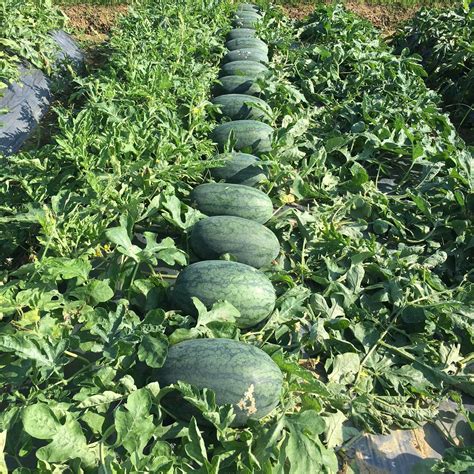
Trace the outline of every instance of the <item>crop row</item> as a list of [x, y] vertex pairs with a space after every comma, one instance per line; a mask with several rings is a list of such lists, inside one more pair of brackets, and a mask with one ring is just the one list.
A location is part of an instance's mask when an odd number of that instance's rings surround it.
[[[473, 348], [470, 236], [472, 232], [472, 175], [469, 154], [446, 115], [437, 108], [437, 96], [426, 88], [418, 61], [388, 49], [372, 26], [339, 7], [322, 7], [301, 24], [290, 21], [277, 9], [261, 2], [264, 18], [256, 33], [268, 46], [270, 74], [262, 74], [263, 66], [250, 78], [232, 74], [232, 60], [219, 68], [220, 58], [238, 55], [223, 48], [233, 8], [227, 1], [146, 2], [133, 8], [112, 37], [106, 65], [87, 78], [76, 78], [76, 91], [69, 105], [58, 108], [58, 129], [51, 144], [35, 151], [4, 158], [0, 169], [2, 286], [0, 290], [1, 403], [0, 432], [8, 468], [79, 469], [115, 472], [146, 470], [153, 472], [275, 472], [336, 472], [336, 457], [362, 432], [385, 432], [392, 426], [410, 428], [434, 417], [439, 402], [447, 396], [461, 403], [459, 393], [473, 391], [468, 365]], [[210, 300], [179, 307], [172, 291], [196, 264], [186, 265], [198, 256], [229, 268], [236, 257], [264, 268], [257, 271], [275, 289], [275, 308], [256, 324], [238, 324], [244, 309], [216, 300], [225, 280], [216, 277]], [[206, 378], [241, 397], [237, 408], [254, 415], [255, 388], [245, 384], [256, 373], [248, 362], [260, 357], [256, 382], [277, 364], [284, 376], [280, 405], [262, 420], [250, 420], [237, 430], [230, 406], [215, 405], [219, 393], [179, 383], [173, 391], [157, 381], [167, 363], [202, 379], [199, 363], [208, 360]], [[282, 250], [274, 260], [274, 249], [257, 262], [250, 242], [264, 226], [251, 226], [249, 217], [262, 211], [266, 231], [276, 234]], [[240, 211], [246, 226], [221, 227], [206, 233], [213, 206]], [[251, 91], [256, 97], [239, 102], [223, 101], [224, 95]], [[178, 392], [196, 418], [189, 420], [181, 403], [167, 403]], [[205, 346], [219, 341], [221, 356], [213, 358]], [[277, 208], [270, 220], [271, 205], [253, 185], [258, 184]], [[237, 362], [226, 372], [221, 370], [229, 354]], [[237, 199], [231, 190], [243, 185], [248, 193]], [[208, 208], [204, 204], [210, 185], [216, 190]], [[198, 285], [210, 277], [209, 271], [194, 277]], [[179, 353], [190, 342], [199, 350]], [[239, 135], [237, 122], [243, 120], [246, 132]], [[220, 97], [210, 100], [212, 83]], [[228, 183], [200, 183], [218, 178]], [[224, 153], [216, 157], [215, 141]], [[254, 287], [240, 296], [249, 299]], [[246, 347], [242, 360], [237, 347]]]
[[457, 126], [466, 132], [465, 137], [466, 141], [472, 144], [474, 140], [474, 56], [473, 50], [474, 38], [474, 3], [469, 7], [450, 9], [421, 9], [398, 33], [394, 39], [394, 44], [398, 52], [407, 47], [412, 54], [419, 54], [422, 58], [422, 64], [426, 71], [426, 83], [441, 95], [443, 102], [443, 106], [450, 114]]

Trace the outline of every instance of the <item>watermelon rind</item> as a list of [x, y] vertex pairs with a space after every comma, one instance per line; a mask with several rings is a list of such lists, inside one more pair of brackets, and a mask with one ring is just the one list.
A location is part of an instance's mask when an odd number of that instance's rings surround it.
[[253, 220], [262, 224], [266, 223], [273, 216], [273, 205], [271, 200], [265, 193], [258, 189], [239, 184], [225, 183], [206, 183], [198, 186], [192, 191], [190, 196], [191, 204], [207, 216], [229, 215], [243, 218]]
[[[163, 367], [157, 371], [157, 379], [161, 386], [167, 386], [175, 384], [179, 381], [190, 384], [201, 390], [205, 388], [215, 391], [216, 403], [220, 405], [229, 404], [233, 406], [236, 417], [233, 422], [233, 426], [243, 426], [251, 419], [257, 420], [269, 414], [278, 405], [281, 395], [283, 380], [282, 372], [268, 354], [253, 345], [227, 339], [195, 339], [182, 342], [170, 347], [167, 358]], [[182, 398], [175, 398], [171, 408], [179, 419], [189, 418], [189, 412], [184, 405]]]
[[257, 48], [244, 48], [236, 50], [228, 51], [223, 58], [223, 64], [236, 61], [252, 61], [264, 63], [268, 63], [269, 59], [267, 53]]
[[244, 153], [235, 152], [219, 155], [218, 158], [224, 160], [223, 165], [210, 170], [212, 176], [215, 180], [222, 181], [229, 183], [240, 184], [248, 186], [255, 186], [267, 179], [267, 172], [258, 157]]
[[251, 37], [245, 38], [237, 38], [226, 42], [226, 46], [229, 51], [251, 48], [253, 49], [257, 49], [261, 51], [265, 54], [268, 54], [268, 47], [266, 43], [259, 38]]
[[219, 83], [215, 87], [215, 95], [230, 94], [234, 93], [237, 94], [258, 95], [262, 92], [261, 88], [254, 77], [249, 76], [237, 75], [233, 75], [229, 76], [224, 76], [219, 78]]
[[278, 239], [272, 231], [263, 225], [255, 221], [233, 216], [214, 216], [203, 219], [194, 225], [190, 238], [190, 245], [196, 255], [202, 260], [213, 260], [222, 258], [227, 255], [231, 256], [235, 261], [259, 268], [270, 265], [277, 257], [280, 251], [280, 245]]
[[266, 121], [271, 120], [272, 111], [270, 107], [266, 102], [259, 98], [243, 94], [226, 94], [215, 97], [212, 101], [214, 105], [218, 106], [220, 114], [224, 117], [234, 120], [253, 119], [253, 120]]
[[255, 37], [256, 35], [256, 30], [252, 28], [233, 28], [227, 35], [227, 40], [232, 40], [238, 38], [244, 38]]
[[259, 77], [263, 77], [268, 74], [269, 70], [263, 63], [256, 61], [240, 60], [238, 61], [233, 61], [222, 65], [220, 73], [221, 76], [234, 76], [232, 75], [245, 76], [255, 78]]
[[176, 280], [171, 296], [172, 301], [175, 306], [186, 314], [197, 317], [197, 311], [192, 298], [198, 298], [207, 308], [211, 308], [214, 304], [220, 301], [226, 301], [234, 306], [239, 311], [240, 315], [236, 320], [236, 325], [241, 328], [248, 328], [254, 326], [269, 316], [275, 307], [276, 297], [272, 283], [264, 273], [250, 266], [237, 262], [222, 260], [207, 260], [191, 264], [182, 270]]
[[263, 153], [271, 151], [272, 147], [273, 132], [273, 128], [267, 124], [254, 120], [236, 120], [219, 125], [212, 131], [211, 138], [218, 146], [220, 151], [226, 151], [230, 150], [248, 152], [255, 154]]

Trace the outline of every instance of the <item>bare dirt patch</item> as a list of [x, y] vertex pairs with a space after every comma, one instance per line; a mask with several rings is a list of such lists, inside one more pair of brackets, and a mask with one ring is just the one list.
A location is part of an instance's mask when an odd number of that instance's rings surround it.
[[283, 8], [285, 12], [288, 17], [298, 19], [302, 19], [309, 15], [315, 8], [315, 6], [310, 4], [302, 4], [298, 6], [293, 6], [287, 5], [283, 6]]
[[116, 24], [120, 15], [127, 13], [127, 5], [120, 5], [106, 6], [79, 4], [78, 5], [66, 6], [62, 7], [62, 10], [69, 20], [70, 25], [77, 30], [81, 32], [79, 36], [83, 39], [95, 42], [100, 42], [105, 40], [108, 36], [111, 30]]
[[[393, 32], [399, 24], [409, 19], [414, 15], [418, 8], [416, 7], [408, 7], [395, 3], [391, 5], [374, 5], [368, 4], [355, 0], [347, 0], [345, 4], [347, 9], [368, 20], [383, 31], [385, 35]], [[295, 6], [284, 5], [283, 7], [287, 15], [292, 18], [301, 19], [310, 14], [314, 9], [316, 5], [303, 2], [299, 5]], [[327, 3], [332, 3], [328, 1]]]
[[350, 10], [373, 23], [377, 27], [387, 33], [395, 30], [399, 24], [413, 17], [419, 7], [408, 7], [401, 5], [372, 5], [356, 2], [358, 1], [348, 1], [345, 6]]

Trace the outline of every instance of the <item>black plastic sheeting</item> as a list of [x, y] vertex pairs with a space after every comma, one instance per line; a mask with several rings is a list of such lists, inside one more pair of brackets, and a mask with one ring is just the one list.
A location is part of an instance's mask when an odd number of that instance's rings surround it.
[[59, 48], [56, 59], [56, 62], [59, 63], [69, 62], [75, 70], [81, 70], [84, 64], [84, 56], [82, 52], [75, 41], [73, 40], [71, 36], [62, 30], [58, 30], [51, 33], [51, 35], [56, 42], [58, 44]]
[[[19, 65], [20, 79], [18, 83], [11, 84], [0, 92], [0, 154], [8, 155], [18, 152], [26, 141], [32, 134], [48, 110], [52, 100], [51, 81], [44, 73], [28, 64]], [[81, 70], [84, 64], [84, 55], [71, 36], [63, 31], [55, 31], [50, 34], [58, 45], [58, 50], [55, 63], [60, 65], [67, 63], [77, 70]]]
[[[431, 473], [431, 466], [443, 457], [445, 450], [450, 447], [449, 438], [459, 443], [462, 438], [465, 447], [474, 445], [474, 435], [464, 415], [459, 414], [457, 405], [449, 400], [440, 404], [438, 416], [432, 422], [424, 424], [421, 428], [409, 430], [395, 430], [386, 435], [365, 435], [352, 446], [346, 453], [347, 458], [356, 472], [371, 474], [426, 474]], [[474, 401], [471, 397], [465, 396], [463, 401], [466, 409], [471, 412], [474, 410]]]

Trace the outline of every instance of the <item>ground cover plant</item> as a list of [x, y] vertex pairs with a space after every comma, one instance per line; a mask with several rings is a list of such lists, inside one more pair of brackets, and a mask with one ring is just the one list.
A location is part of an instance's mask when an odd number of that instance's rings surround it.
[[79, 5], [77, 4], [83, 5], [87, 4], [94, 5], [100, 5], [107, 6], [112, 5], [131, 4], [135, 0], [55, 0], [55, 3], [59, 5]]
[[[395, 1], [389, 0], [359, 0], [359, 4], [372, 5], [386, 5], [391, 7], [394, 6], [410, 7], [435, 6], [445, 6], [454, 5], [459, 2], [455, 0], [399, 0]], [[275, 4], [296, 6], [303, 5], [312, 5], [315, 7], [325, 4], [332, 3], [325, 0], [277, 0]]]
[[452, 10], [430, 9], [421, 9], [412, 20], [407, 23], [397, 34], [394, 39], [394, 43], [398, 51], [406, 48], [422, 57], [422, 63], [427, 73], [426, 81], [429, 86], [441, 94], [444, 106], [449, 112], [454, 122], [461, 128], [467, 130], [467, 138], [472, 144], [474, 139], [474, 30], [474, 9], [469, 8], [467, 1], [465, 6]]
[[59, 10], [54, 7], [51, 0], [28, 0], [20, 2], [13, 0], [3, 0], [0, 4], [0, 44], [1, 48], [0, 55], [0, 94], [2, 88], [19, 77], [18, 64], [25, 59], [34, 66], [48, 73], [52, 71], [57, 46], [47, 32], [64, 27], [65, 19]]
[[[276, 233], [283, 251], [264, 271], [277, 290], [276, 308], [268, 319], [248, 329], [238, 326], [239, 311], [224, 301], [210, 308], [197, 302], [194, 316], [175, 310], [168, 296], [177, 272], [196, 258], [187, 240], [191, 229], [204, 216], [191, 205], [190, 192], [222, 163], [214, 158], [218, 150], [209, 138], [219, 116], [211, 101], [234, 5], [226, 1], [183, 0], [135, 5], [110, 38], [107, 63], [87, 78], [78, 78], [71, 102], [58, 109], [58, 130], [50, 145], [0, 160], [0, 387], [0, 465], [13, 471], [163, 472], [336, 472], [349, 445], [363, 432], [386, 432], [393, 427], [410, 428], [435, 416], [439, 401], [449, 397], [462, 405], [462, 394], [472, 394], [473, 310], [472, 283], [472, 156], [448, 119], [437, 107], [438, 96], [424, 85], [421, 65], [407, 54], [396, 56], [370, 24], [338, 7], [321, 7], [307, 20], [297, 24], [284, 17], [280, 10], [262, 2], [265, 18], [257, 33], [269, 46], [271, 76], [256, 80], [272, 112], [266, 121], [276, 130], [271, 152], [262, 155], [269, 178], [263, 186], [277, 210], [266, 225]], [[196, 338], [231, 338], [258, 347], [270, 355], [286, 376], [279, 407], [263, 420], [235, 429], [232, 408], [216, 406], [214, 393], [182, 384], [177, 388], [201, 415], [188, 421], [162, 401], [170, 391], [157, 383], [157, 373], [174, 344]], [[467, 470], [472, 454], [462, 445], [435, 470]]]

